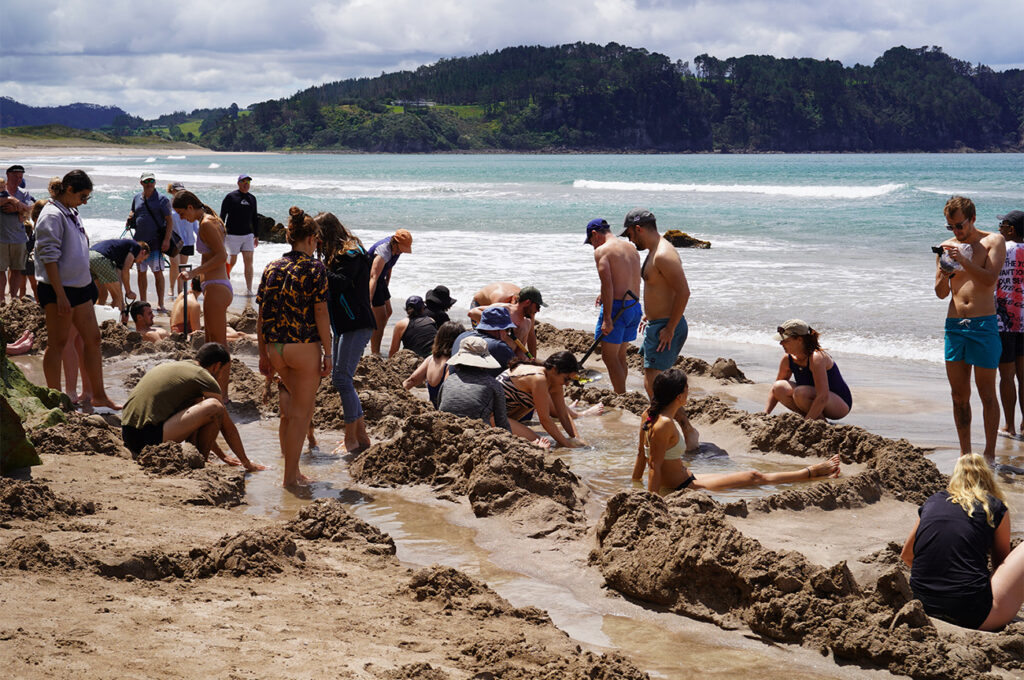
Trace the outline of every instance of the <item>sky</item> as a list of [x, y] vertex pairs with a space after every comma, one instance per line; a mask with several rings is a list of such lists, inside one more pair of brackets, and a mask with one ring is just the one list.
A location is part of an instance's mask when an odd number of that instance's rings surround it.
[[674, 60], [690, 61], [703, 52], [722, 59], [749, 54], [837, 59], [847, 65], [870, 64], [890, 46], [940, 46], [953, 57], [995, 69], [1024, 68], [1024, 0], [572, 0], [249, 0], [245, 2], [182, 0], [164, 5], [136, 0], [3, 0], [0, 27], [0, 93], [29, 105], [46, 106], [83, 102], [116, 106], [147, 119], [175, 111], [253, 103], [286, 96], [320, 83], [415, 68], [445, 58], [471, 55], [517, 45], [555, 45], [578, 42], [617, 43], [665, 54]]

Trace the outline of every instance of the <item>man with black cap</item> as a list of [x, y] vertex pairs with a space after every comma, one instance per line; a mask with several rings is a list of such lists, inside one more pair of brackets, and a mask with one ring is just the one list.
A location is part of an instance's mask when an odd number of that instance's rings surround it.
[[639, 301], [626, 295], [640, 290], [640, 256], [633, 245], [614, 236], [606, 220], [598, 218], [587, 224], [585, 244], [593, 246], [596, 265], [600, 281], [600, 291], [598, 302], [601, 309], [595, 330], [595, 339], [601, 338], [601, 357], [608, 371], [609, 378], [615, 393], [624, 393], [628, 369], [626, 354], [627, 347], [637, 336], [637, 331], [642, 315]]
[[515, 329], [515, 325], [510, 318], [509, 311], [506, 307], [498, 306], [483, 308], [479, 323], [474, 330], [468, 331], [458, 336], [453, 344], [452, 351], [453, 356], [459, 351], [462, 341], [470, 337], [481, 337], [486, 341], [488, 350], [491, 355], [499, 364], [498, 368], [488, 369], [495, 377], [506, 370], [510, 361], [515, 358], [514, 342], [507, 332], [511, 329]]
[[169, 312], [163, 306], [165, 286], [163, 252], [169, 249], [173, 224], [170, 199], [157, 192], [154, 173], [144, 172], [140, 177], [141, 192], [133, 197], [130, 218], [134, 217], [135, 223], [134, 239], [147, 243], [150, 248], [150, 256], [137, 263], [139, 300], [147, 301], [147, 287], [146, 270], [153, 271], [156, 290], [157, 303], [156, 310], [164, 315]]
[[12, 299], [18, 296], [27, 260], [27, 244], [28, 238], [24, 224], [35, 200], [31, 195], [21, 188], [24, 175], [24, 166], [15, 164], [6, 169], [6, 184], [0, 192], [0, 305], [6, 301], [7, 273], [10, 272], [10, 289]]
[[443, 285], [439, 285], [426, 293], [425, 300], [425, 315], [433, 319], [438, 329], [444, 323], [451, 320], [447, 312], [454, 304], [458, 300], [451, 298], [449, 289]]
[[231, 268], [235, 265], [239, 252], [242, 253], [247, 293], [247, 297], [252, 297], [252, 284], [254, 273], [253, 260], [254, 248], [258, 246], [257, 200], [249, 191], [251, 184], [251, 177], [246, 173], [241, 173], [237, 179], [238, 189], [227, 194], [221, 203], [220, 218], [225, 224], [225, 245], [230, 258]]
[[473, 303], [468, 315], [475, 324], [480, 319], [484, 308], [499, 306], [507, 308], [515, 328], [513, 341], [517, 346], [517, 353], [524, 359], [527, 354], [536, 357], [537, 343], [535, 325], [535, 316], [544, 304], [540, 290], [533, 286], [519, 287], [507, 282], [499, 282], [485, 286], [473, 296]]
[[[626, 237], [640, 250], [647, 250], [648, 254], [641, 267], [641, 276], [644, 281], [643, 305], [646, 322], [643, 344], [645, 387], [650, 398], [652, 394], [654, 377], [672, 366], [679, 355], [688, 335], [688, 328], [684, 313], [691, 294], [677, 249], [658, 232], [655, 216], [647, 209], [635, 208], [628, 213], [624, 221], [624, 229], [620, 236]], [[687, 450], [696, 449], [700, 436], [689, 422], [683, 406], [674, 414], [683, 430]]]

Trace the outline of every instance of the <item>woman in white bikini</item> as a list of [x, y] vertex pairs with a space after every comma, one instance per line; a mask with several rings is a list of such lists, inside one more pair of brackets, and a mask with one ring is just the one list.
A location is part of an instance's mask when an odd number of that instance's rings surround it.
[[653, 394], [651, 405], [644, 415], [639, 436], [638, 452], [632, 476], [633, 483], [641, 483], [646, 468], [648, 472], [647, 488], [649, 492], [665, 494], [687, 488], [710, 490], [792, 482], [823, 477], [837, 477], [840, 473], [840, 459], [838, 454], [823, 462], [789, 472], [763, 473], [753, 470], [728, 473], [693, 475], [680, 460], [685, 450], [685, 443], [672, 414], [685, 405], [688, 395], [686, 374], [678, 369], [669, 369], [656, 377], [653, 383]]

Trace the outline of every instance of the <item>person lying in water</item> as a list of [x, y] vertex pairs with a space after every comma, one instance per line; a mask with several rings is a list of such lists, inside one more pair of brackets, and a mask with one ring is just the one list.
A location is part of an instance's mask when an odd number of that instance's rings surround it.
[[688, 395], [686, 374], [680, 369], [669, 369], [655, 377], [653, 384], [651, 405], [643, 416], [637, 456], [632, 475], [633, 483], [640, 483], [646, 468], [648, 473], [647, 488], [650, 492], [663, 494], [687, 488], [710, 490], [792, 482], [823, 477], [838, 477], [840, 473], [840, 459], [838, 454], [825, 461], [789, 472], [763, 473], [753, 470], [726, 473], [694, 475], [683, 464], [681, 458], [685, 448], [684, 440], [672, 415], [687, 402]]

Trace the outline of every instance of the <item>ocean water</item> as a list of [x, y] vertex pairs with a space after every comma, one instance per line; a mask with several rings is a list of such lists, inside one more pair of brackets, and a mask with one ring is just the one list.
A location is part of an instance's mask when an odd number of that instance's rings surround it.
[[[800, 317], [822, 332], [823, 343], [833, 351], [914, 361], [941, 362], [941, 325], [947, 305], [932, 293], [934, 257], [928, 248], [947, 238], [941, 207], [954, 192], [976, 200], [980, 229], [995, 229], [998, 215], [1024, 207], [1024, 154], [790, 155], [221, 155], [176, 153], [133, 157], [14, 157], [3, 160], [27, 164], [29, 188], [39, 197], [47, 177], [82, 167], [95, 179], [94, 198], [82, 212], [92, 239], [118, 237], [141, 171], [155, 172], [160, 190], [171, 180], [180, 180], [216, 209], [240, 172], [251, 173], [260, 211], [283, 222], [292, 204], [311, 212], [331, 211], [368, 244], [402, 226], [414, 234], [413, 253], [402, 258], [393, 275], [392, 291], [397, 301], [445, 283], [463, 307], [477, 288], [496, 279], [538, 286], [548, 304], [541, 316], [567, 324], [591, 326], [598, 283], [590, 247], [582, 244], [585, 224], [594, 217], [604, 217], [616, 228], [631, 207], [650, 208], [663, 231], [675, 227], [712, 243], [712, 249], [680, 251], [692, 294], [686, 316], [694, 339], [771, 345], [774, 328], [787, 318]], [[282, 254], [286, 246], [270, 244], [257, 249], [257, 268]], [[238, 292], [243, 289], [241, 266], [231, 274]]]

